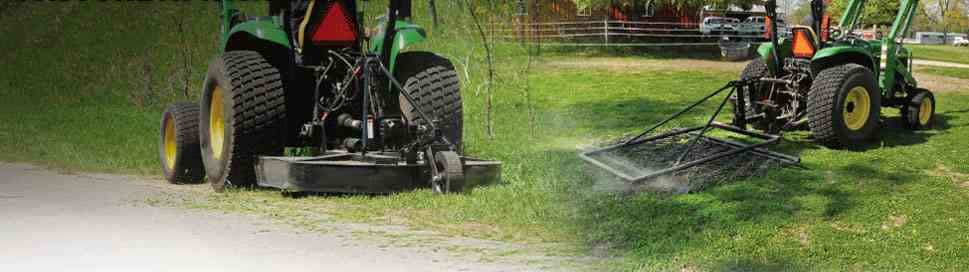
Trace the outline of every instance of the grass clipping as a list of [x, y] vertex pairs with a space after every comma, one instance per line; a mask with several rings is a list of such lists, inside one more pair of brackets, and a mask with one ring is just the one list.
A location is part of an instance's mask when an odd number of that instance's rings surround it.
[[[646, 191], [673, 194], [684, 194], [703, 190], [714, 185], [765, 175], [770, 170], [788, 165], [788, 163], [754, 152], [748, 151], [711, 161], [639, 182], [632, 183], [624, 181], [602, 169], [594, 168], [593, 173], [597, 177], [595, 187], [600, 190], [627, 193], [635, 193]], [[593, 154], [588, 156], [630, 177], [642, 176], [676, 166], [676, 162], [689, 146], [689, 142], [695, 134], [682, 134], [674, 136]], [[714, 141], [702, 136], [692, 146], [689, 153], [681, 160], [681, 164], [729, 151], [735, 148]], [[623, 144], [630, 137], [624, 137], [612, 144]]]

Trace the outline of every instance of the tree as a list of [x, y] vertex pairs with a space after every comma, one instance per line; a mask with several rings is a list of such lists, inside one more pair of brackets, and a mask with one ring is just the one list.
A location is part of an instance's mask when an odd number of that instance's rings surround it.
[[436, 4], [435, 5], [435, 0], [428, 0], [429, 12], [432, 18], [432, 25], [435, 29], [436, 28], [438, 27], [439, 23]]
[[954, 28], [958, 31], [969, 31], [969, 0], [960, 1], [958, 0], [938, 0], [937, 4], [939, 19], [943, 35], [947, 40], [949, 31]]
[[969, 0], [950, 0], [946, 11], [939, 10], [946, 4], [934, 1], [921, 2], [920, 8], [916, 17], [913, 23], [913, 29], [923, 31], [949, 32], [954, 29], [958, 32], [969, 32], [969, 4]]
[[[893, 23], [899, 9], [900, 4], [898, 0], [869, 0], [863, 8], [861, 25], [889, 25]], [[833, 19], [839, 19], [850, 1], [851, 0], [833, 0], [827, 10], [831, 15]]]
[[948, 36], [947, 38], [949, 27], [946, 16], [946, 15], [949, 8], [950, 0], [938, 0], [938, 4], [939, 12], [943, 27], [943, 45], [948, 40]]
[[794, 9], [794, 11], [787, 15], [787, 22], [800, 22], [804, 18], [811, 14], [811, 1], [802, 1], [798, 7]]
[[[969, 1], [960, 2], [958, 1], [952, 1], [951, 5], [948, 12], [947, 12], [944, 20], [947, 27], [950, 26], [962, 32], [969, 32]], [[953, 28], [947, 28], [946, 30]]]
[[[493, 129], [493, 106], [492, 85], [495, 79], [495, 71], [493, 45], [494, 33], [493, 29], [495, 25], [491, 20], [494, 17], [486, 16], [489, 22], [482, 22], [479, 18], [479, 13], [483, 13], [487, 14], [487, 10], [479, 9], [476, 1], [468, 0], [463, 0], [466, 1], [468, 14], [485, 50], [485, 54], [487, 66], [487, 79], [484, 84], [485, 90], [485, 121], [486, 133], [489, 139], [493, 138], [494, 134]], [[492, 28], [491, 31], [485, 31], [484, 25]], [[491, 11], [495, 10], [493, 5]]]

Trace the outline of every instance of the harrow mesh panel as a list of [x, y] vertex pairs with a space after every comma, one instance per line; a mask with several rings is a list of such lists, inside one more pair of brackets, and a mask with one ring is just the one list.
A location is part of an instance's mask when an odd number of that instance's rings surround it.
[[[657, 182], [668, 183], [655, 188], [671, 189], [676, 193], [683, 193], [702, 190], [712, 185], [764, 175], [771, 169], [789, 165], [785, 162], [753, 151], [748, 151], [711, 161], [648, 180], [643, 181], [641, 185]], [[609, 166], [618, 171], [629, 176], [640, 176], [663, 169], [674, 167], [676, 162], [687, 148], [690, 140], [695, 134], [689, 133], [627, 146], [608, 151], [589, 155], [589, 157]], [[687, 162], [711, 156], [715, 154], [732, 150], [738, 148], [733, 146], [725, 144], [705, 136], [699, 138], [681, 162]], [[616, 142], [623, 143], [624, 139]]]

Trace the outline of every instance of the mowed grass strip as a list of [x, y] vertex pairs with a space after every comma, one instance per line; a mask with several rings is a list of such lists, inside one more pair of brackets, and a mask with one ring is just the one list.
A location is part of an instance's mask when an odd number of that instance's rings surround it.
[[969, 64], [969, 47], [957, 47], [949, 45], [925, 45], [907, 44], [903, 46], [911, 49], [916, 59], [921, 59], [956, 63]]
[[[653, 69], [618, 72], [613, 69], [574, 69], [539, 67], [529, 78], [534, 122], [530, 121], [520, 97], [504, 89], [497, 94], [498, 132], [494, 140], [477, 139], [472, 148], [504, 161], [507, 184], [484, 188], [465, 195], [436, 196], [426, 191], [407, 192], [386, 196], [303, 197], [297, 205], [279, 197], [275, 200], [296, 210], [317, 208], [345, 220], [381, 224], [398, 224], [463, 236], [527, 243], [546, 248], [552, 254], [610, 256], [608, 269], [638, 271], [682, 269], [705, 270], [887, 270], [956, 269], [969, 266], [966, 261], [967, 231], [969, 185], [963, 139], [969, 132], [969, 95], [939, 94], [939, 129], [915, 133], [902, 128], [897, 112], [887, 108], [882, 138], [865, 152], [832, 150], [815, 145], [801, 133], [795, 133], [781, 149], [800, 155], [806, 168], [779, 169], [762, 178], [729, 182], [701, 192], [671, 197], [647, 193], [627, 195], [597, 189], [614, 181], [592, 173], [575, 155], [591, 143], [634, 132], [664, 117], [734, 77], [733, 73]], [[220, 204], [228, 200], [230, 206], [260, 199], [274, 199], [274, 191], [259, 191], [240, 197], [219, 197]], [[468, 101], [470, 116], [480, 116], [480, 99], [472, 97]], [[680, 126], [699, 123], [705, 117], [700, 113], [688, 116]]]
[[916, 68], [916, 72], [922, 72], [931, 74], [964, 79], [969, 79], [969, 68], [959, 68], [947, 67], [925, 66], [921, 66], [918, 68]]
[[[215, 28], [201, 27], [218, 24], [217, 8], [211, 3], [160, 3], [150, 2], [128, 3], [104, 2], [26, 2], [11, 6], [0, 19], [0, 36], [4, 37], [0, 50], [5, 69], [0, 78], [0, 160], [32, 162], [65, 170], [73, 170], [154, 174], [158, 173], [157, 141], [160, 112], [170, 102], [177, 100], [193, 100], [202, 81], [207, 62], [215, 52]], [[187, 88], [190, 97], [183, 96]]]

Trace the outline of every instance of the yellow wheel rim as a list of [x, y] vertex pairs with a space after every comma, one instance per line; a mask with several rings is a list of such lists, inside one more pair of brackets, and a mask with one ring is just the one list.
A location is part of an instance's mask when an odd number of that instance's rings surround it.
[[932, 115], [933, 107], [931, 99], [929, 97], [925, 97], [921, 102], [919, 113], [919, 123], [922, 125], [927, 125], [929, 122]]
[[863, 87], [859, 86], [854, 88], [849, 91], [845, 100], [843, 111], [843, 116], [846, 127], [852, 130], [859, 130], [865, 126], [870, 115], [871, 105], [870, 97], [867, 90]]
[[224, 118], [223, 95], [223, 91], [219, 86], [215, 86], [212, 92], [211, 96], [209, 116], [209, 128], [210, 144], [213, 156], [216, 160], [221, 159], [224, 141]]
[[174, 169], [175, 162], [177, 155], [177, 143], [175, 133], [175, 129], [174, 122], [170, 115], [165, 119], [164, 130], [164, 138], [163, 142], [164, 158], [165, 166], [169, 171]]

